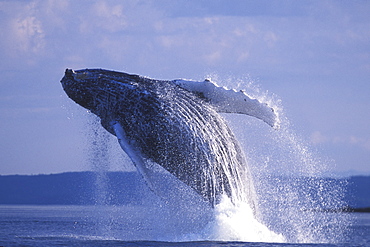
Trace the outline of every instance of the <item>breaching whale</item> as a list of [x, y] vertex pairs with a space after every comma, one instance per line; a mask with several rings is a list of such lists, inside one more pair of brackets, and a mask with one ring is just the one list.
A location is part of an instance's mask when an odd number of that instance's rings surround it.
[[249, 97], [242, 91], [229, 90], [217, 86], [209, 80], [201, 82], [186, 80], [157, 80], [125, 73], [101, 69], [88, 69], [76, 70], [66, 69], [65, 74], [61, 81], [64, 90], [70, 98], [99, 117], [102, 125], [106, 130], [117, 137], [120, 145], [127, 154], [147, 182], [151, 186], [148, 170], [151, 169], [147, 162], [155, 162], [194, 190], [213, 205], [217, 203], [222, 195], [226, 195], [233, 200], [240, 196], [238, 190], [248, 190], [245, 181], [248, 168], [239, 144], [225, 121], [218, 113], [236, 113], [249, 115], [260, 119], [273, 127], [278, 127], [278, 117], [275, 111], [267, 105]]

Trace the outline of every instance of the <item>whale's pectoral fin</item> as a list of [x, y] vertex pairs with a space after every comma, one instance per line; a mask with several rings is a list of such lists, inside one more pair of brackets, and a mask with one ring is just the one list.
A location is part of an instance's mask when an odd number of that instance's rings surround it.
[[272, 108], [265, 103], [262, 103], [256, 99], [252, 99], [243, 91], [236, 91], [232, 89], [229, 90], [223, 87], [219, 87], [209, 80], [206, 80], [202, 82], [191, 81], [181, 80], [174, 80], [173, 82], [179, 86], [189, 91], [190, 91], [203, 98], [215, 107], [218, 112], [229, 113], [236, 113], [249, 115], [257, 118], [262, 120], [271, 126], [275, 128], [279, 128], [279, 118], [277, 112]]
[[127, 136], [124, 130], [121, 125], [118, 121], [112, 121], [110, 124], [116, 136], [121, 147], [127, 154], [130, 158], [139, 172], [142, 176], [152, 191], [155, 192], [155, 190], [153, 184], [152, 184], [148, 174], [149, 173], [148, 169], [145, 165], [145, 161], [142, 156], [140, 151], [135, 147], [127, 137]]

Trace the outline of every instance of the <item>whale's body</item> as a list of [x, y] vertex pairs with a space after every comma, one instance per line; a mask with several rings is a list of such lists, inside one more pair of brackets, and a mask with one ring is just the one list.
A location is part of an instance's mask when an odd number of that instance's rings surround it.
[[240, 196], [235, 188], [247, 189], [244, 181], [248, 172], [248, 168], [238, 143], [232, 132], [218, 112], [229, 112], [242, 113], [260, 118], [272, 126], [276, 125], [277, 118], [273, 110], [268, 106], [250, 98], [242, 92], [238, 92], [218, 87], [209, 81], [199, 82], [180, 80], [167, 81], [163, 80], [155, 80], [135, 75], [99, 69], [87, 69], [75, 71], [67, 69], [61, 82], [65, 91], [71, 99], [100, 117], [102, 126], [109, 132], [117, 137], [122, 148], [127, 153], [146, 180], [151, 180], [147, 176], [149, 167], [148, 162], [154, 162], [158, 164], [194, 190], [214, 205], [219, 199], [221, 195], [226, 195], [232, 199]]

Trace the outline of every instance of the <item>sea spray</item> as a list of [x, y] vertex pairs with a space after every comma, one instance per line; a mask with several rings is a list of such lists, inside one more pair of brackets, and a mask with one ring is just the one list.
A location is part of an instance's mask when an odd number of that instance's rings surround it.
[[234, 132], [242, 144], [247, 157], [247, 161], [250, 166], [258, 199], [259, 220], [271, 230], [284, 236], [288, 243], [331, 243], [343, 241], [350, 223], [350, 219], [348, 215], [333, 213], [333, 211], [346, 207], [343, 198], [346, 184], [344, 180], [331, 179], [324, 176], [330, 173], [330, 168], [334, 165], [332, 160], [322, 158], [318, 153], [313, 151], [307, 141], [303, 140], [294, 130], [282, 106], [282, 101], [275, 95], [269, 95], [268, 91], [264, 92], [260, 87], [251, 82], [247, 82], [244, 89], [254, 97], [273, 106], [278, 112], [281, 122], [280, 130], [270, 130], [253, 119], [240, 116], [225, 116], [233, 128]]
[[[146, 218], [138, 217], [132, 219], [131, 225], [136, 226], [137, 232], [133, 232], [127, 240], [195, 241], [200, 240], [275, 242], [304, 243], [332, 242], [339, 241], [345, 230], [347, 223], [345, 219], [325, 210], [343, 206], [342, 198], [343, 184], [331, 184], [321, 177], [322, 171], [327, 165], [313, 154], [305, 143], [299, 139], [290, 126], [281, 107], [281, 101], [259, 90], [252, 91], [253, 96], [276, 105], [282, 120], [282, 126], [280, 130], [272, 130], [260, 122], [245, 116], [225, 116], [235, 131], [237, 138], [243, 145], [250, 171], [243, 181], [247, 183], [251, 183], [257, 197], [255, 205], [248, 204], [251, 200], [237, 200], [232, 203], [224, 197], [211, 212], [193, 199], [189, 201], [186, 195], [189, 191], [181, 189], [176, 192], [169, 192], [167, 198], [159, 193], [154, 193], [155, 199], [151, 196], [147, 198], [148, 204], [137, 208]], [[106, 225], [106, 229], [100, 228], [103, 235], [110, 235], [112, 222], [116, 224], [117, 220], [106, 214], [101, 218], [97, 217], [101, 225]], [[109, 195], [104, 193], [104, 175], [100, 176], [98, 171], [97, 192], [102, 193], [98, 201], [106, 203], [109, 199]], [[241, 190], [234, 193], [254, 195], [254, 192], [243, 190], [250, 185], [244, 185]], [[96, 162], [104, 167], [102, 174], [109, 169], [104, 162]], [[254, 87], [250, 82], [247, 87]], [[166, 179], [163, 174], [158, 177]], [[204, 214], [201, 218], [196, 215]], [[102, 150], [97, 150], [100, 155]]]
[[[308, 243], [331, 243], [343, 240], [344, 233], [348, 223], [343, 216], [329, 212], [343, 207], [344, 184], [340, 182], [332, 183], [332, 180], [323, 177], [324, 172], [326, 173], [328, 169], [327, 163], [323, 162], [318, 154], [314, 154], [306, 143], [297, 136], [288, 125], [282, 128], [279, 133], [273, 133], [272, 139], [279, 151], [279, 157], [269, 156], [269, 164], [266, 164], [268, 171], [274, 171], [260, 177], [260, 197], [260, 208], [267, 222], [271, 225], [271, 229], [276, 229], [276, 231], [283, 233], [289, 242]], [[269, 169], [274, 165], [276, 169]], [[281, 169], [280, 173], [276, 168]]]
[[95, 115], [89, 114], [88, 117], [88, 141], [89, 143], [87, 153], [88, 151], [88, 159], [89, 165], [94, 173], [95, 179], [92, 190], [93, 200], [96, 208], [96, 212], [91, 220], [93, 220], [96, 233], [93, 235], [98, 236], [109, 237], [112, 235], [111, 231], [111, 227], [113, 220], [111, 210], [107, 207], [110, 203], [110, 197], [108, 185], [109, 185], [109, 179], [107, 173], [112, 163], [110, 155], [111, 141], [110, 134], [101, 128], [100, 121]]
[[249, 204], [244, 202], [236, 204], [232, 203], [227, 197], [224, 197], [220, 204], [216, 205], [214, 215], [214, 219], [210, 222], [208, 224], [203, 233], [205, 239], [215, 241], [233, 241], [256, 242], [271, 242], [280, 243], [286, 241], [283, 235], [274, 233], [257, 219], [254, 211]]

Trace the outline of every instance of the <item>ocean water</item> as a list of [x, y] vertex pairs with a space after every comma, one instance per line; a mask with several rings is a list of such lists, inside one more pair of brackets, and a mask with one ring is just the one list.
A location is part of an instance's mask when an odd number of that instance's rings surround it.
[[[352, 221], [346, 232], [346, 238], [336, 243], [313, 243], [265, 242], [261, 240], [256, 242], [228, 240], [216, 240], [208, 239], [204, 232], [209, 231], [206, 218], [188, 218], [180, 220], [175, 211], [171, 214], [162, 214], [159, 209], [149, 208], [145, 206], [43, 206], [21, 205], [0, 205], [0, 246], [225, 246], [256, 246], [260, 247], [267, 246], [370, 246], [370, 214], [364, 213], [335, 213], [337, 217], [350, 217]], [[170, 215], [174, 218], [165, 218], [158, 222], [159, 215], [165, 217]], [[256, 234], [253, 230], [244, 229], [252, 234]], [[266, 240], [271, 240], [271, 236], [266, 236]], [[231, 234], [224, 228], [225, 234]], [[201, 240], [200, 235], [206, 239]]]

